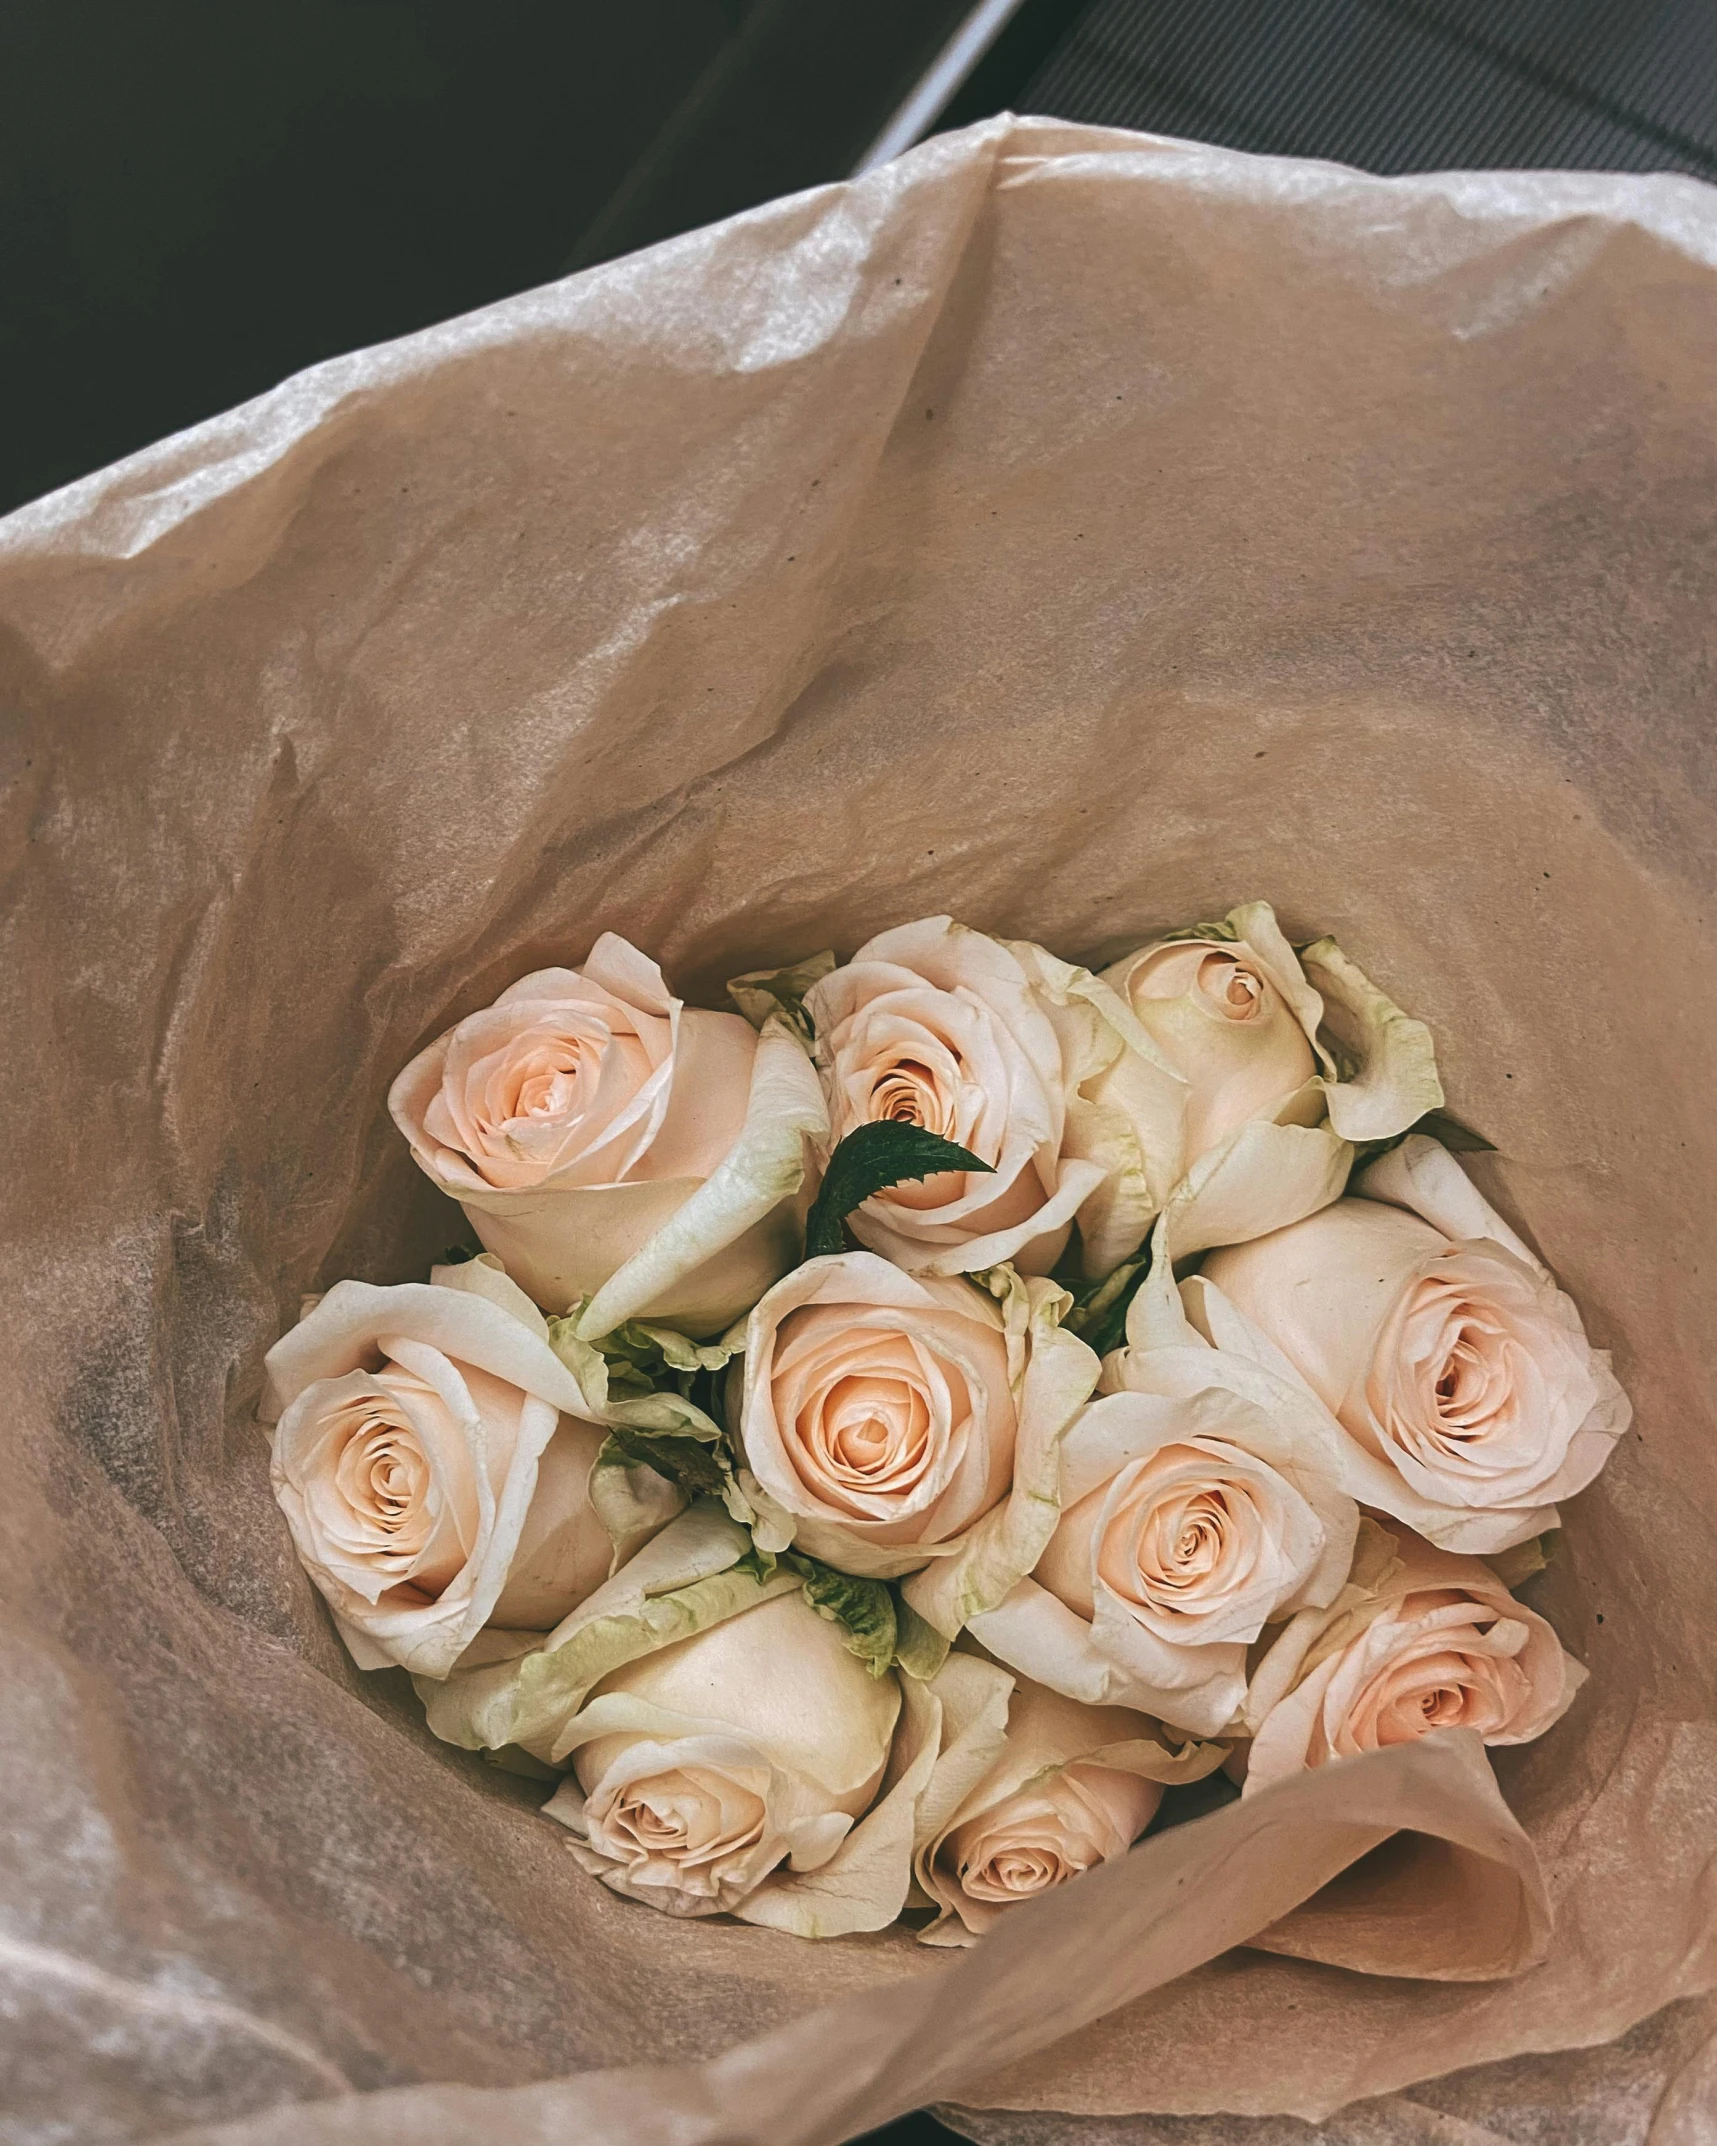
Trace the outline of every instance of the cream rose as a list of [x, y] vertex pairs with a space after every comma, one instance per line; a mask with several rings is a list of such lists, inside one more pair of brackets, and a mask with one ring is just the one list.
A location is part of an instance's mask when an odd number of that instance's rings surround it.
[[718, 1331], [742, 1313], [798, 1255], [807, 1141], [823, 1138], [827, 1125], [815, 1074], [789, 1027], [775, 1020], [759, 1036], [738, 1014], [690, 1009], [670, 994], [657, 965], [613, 933], [602, 935], [581, 970], [549, 969], [526, 976], [420, 1053], [393, 1083], [388, 1106], [424, 1172], [462, 1205], [483, 1242], [542, 1307], [557, 1314], [588, 1298], [578, 1331], [590, 1339], [635, 1316], [658, 1318], [697, 1335]]
[[1149, 1038], [1147, 1047], [1122, 1053], [1089, 1088], [1094, 1107], [1128, 1119], [1144, 1151], [1153, 1212], [1166, 1208], [1176, 1257], [1279, 1229], [1339, 1197], [1352, 1161], [1352, 1142], [1392, 1137], [1443, 1102], [1429, 1032], [1398, 1011], [1328, 937], [1294, 953], [1267, 902], [1236, 907], [1221, 923], [1196, 926], [1141, 947], [1101, 973]]
[[1097, 1358], [1057, 1324], [1067, 1297], [1041, 1278], [1027, 1283], [999, 1269], [994, 1294], [962, 1278], [909, 1275], [868, 1251], [809, 1261], [776, 1286], [750, 1315], [742, 1367], [736, 1367], [737, 1425], [746, 1468], [793, 1527], [799, 1548], [848, 1572], [876, 1578], [927, 1572], [906, 1591], [914, 1607], [950, 1639], [975, 1608], [992, 1606], [1033, 1562], [1054, 1519], [1056, 1443], [1097, 1380]]
[[1576, 1308], [1524, 1243], [1483, 1200], [1446, 1149], [1415, 1135], [1361, 1174], [1353, 1196], [1267, 1238], [1212, 1254], [1186, 1293], [1195, 1318], [1220, 1345], [1285, 1361], [1337, 1417], [1349, 1439], [1344, 1478], [1357, 1500], [1392, 1514], [1443, 1547], [1482, 1553], [1513, 1545], [1556, 1524], [1556, 1502], [1594, 1479], [1632, 1413], [1604, 1354], [1589, 1347]]
[[980, 1657], [954, 1654], [931, 1687], [942, 1708], [942, 1752], [919, 1805], [915, 1870], [920, 1891], [941, 1916], [922, 1936], [929, 1944], [970, 1944], [1012, 1908], [1125, 1853], [1156, 1815], [1166, 1782], [1193, 1780], [1215, 1769], [1223, 1754], [1219, 1748], [1172, 1748], [1151, 1719], [1127, 1709], [1085, 1706], [1001, 1671]]
[[[350, 1280], [337, 1284], [267, 1355], [265, 1420], [274, 1422], [271, 1480], [305, 1569], [326, 1598], [360, 1668], [400, 1665], [429, 1678], [444, 1678], [486, 1624], [545, 1631], [607, 1579], [615, 1549], [589, 1496], [590, 1476], [605, 1435], [576, 1379], [550, 1347], [542, 1315], [501, 1273], [475, 1264], [436, 1270], [431, 1283], [378, 1287]], [[629, 1513], [641, 1536], [670, 1519], [683, 1500], [662, 1478], [640, 1468], [630, 1486]]]
[[1059, 1258], [1079, 1217], [1090, 1273], [1106, 1272], [1141, 1241], [1149, 1218], [1142, 1211], [1142, 1162], [1125, 1120], [1093, 1111], [1085, 1092], [1139, 1033], [1116, 996], [1090, 976], [1025, 942], [999, 942], [940, 916], [884, 932], [805, 992], [804, 1007], [815, 1028], [834, 1142], [862, 1124], [887, 1120], [917, 1124], [962, 1146], [991, 1166], [991, 1173], [951, 1172], [891, 1187], [867, 1200], [850, 1219], [859, 1241], [911, 1272], [944, 1275], [978, 1271], [1008, 1260], [1022, 1273], [1045, 1274]]
[[909, 1884], [912, 1806], [934, 1751], [926, 1752], [895, 1806], [871, 1812], [885, 1783], [902, 1709], [901, 1685], [893, 1673], [874, 1678], [845, 1647], [839, 1626], [820, 1616], [794, 1590], [627, 1663], [604, 1678], [556, 1742], [573, 1760], [574, 1773], [546, 1808], [577, 1835], [571, 1846], [580, 1863], [615, 1891], [681, 1917], [728, 1913], [811, 1937], [882, 1927], [901, 1911]]
[[1482, 1561], [1437, 1550], [1404, 1529], [1365, 1523], [1353, 1581], [1331, 1609], [1306, 1612], [1289, 1624], [1258, 1666], [1246, 1704], [1246, 1723], [1253, 1731], [1244, 1786], [1248, 1792], [1284, 1775], [1417, 1738], [1440, 1728], [1467, 1728], [1491, 1745], [1524, 1743], [1544, 1733], [1565, 1711], [1587, 1672], [1563, 1651], [1549, 1623], [1518, 1602]]
[[1247, 1650], [1269, 1623], [1335, 1598], [1347, 1577], [1358, 1521], [1357, 1507], [1340, 1485], [1342, 1438], [1323, 1410], [1294, 1382], [1208, 1345], [1182, 1313], [1160, 1234], [1152, 1275], [1132, 1306], [1131, 1345], [1104, 1363], [1105, 1395], [1082, 1410], [1060, 1447], [1060, 1519], [1034, 1569], [993, 1612], [972, 1619], [971, 1633], [996, 1657], [1071, 1699], [1139, 1708], [1197, 1736], [1220, 1735], [1235, 1716], [1245, 1695]]

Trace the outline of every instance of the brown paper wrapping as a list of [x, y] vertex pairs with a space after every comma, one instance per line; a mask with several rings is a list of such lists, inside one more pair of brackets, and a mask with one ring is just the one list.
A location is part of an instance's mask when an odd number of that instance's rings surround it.
[[[1040, 122], [994, 122], [884, 168], [314, 373], [0, 524], [6, 922], [5, 1668], [7, 2087], [21, 2135], [277, 2142], [837, 2140], [931, 2098], [992, 2141], [1275, 2146], [1360, 2097], [1387, 2146], [1499, 2137], [1527, 2101], [1560, 2140], [1615, 2138], [1593, 2060], [1540, 2056], [1616, 2038], [1656, 2146], [1701, 2139], [1717, 1959], [1717, 1800], [1710, 753], [1717, 198], [1690, 180], [1508, 175], [1391, 180]], [[624, 930], [706, 1002], [728, 974], [940, 909], [1092, 959], [1257, 894], [1299, 939], [1328, 930], [1437, 1035], [1453, 1110], [1497, 1142], [1481, 1182], [1554, 1264], [1637, 1402], [1637, 1422], [1530, 1593], [1593, 1675], [1564, 1723], [1496, 1764], [1520, 1832], [1461, 1737], [1325, 1770], [1166, 1834], [949, 1961], [896, 1931], [814, 1947], [763, 1930], [663, 1920], [592, 1885], [521, 1783], [427, 1737], [402, 1677], [352, 1670], [289, 1548], [253, 1419], [262, 1353], [307, 1288], [418, 1275], [455, 1229], [385, 1116], [386, 1084], [422, 1042], [519, 975]]]

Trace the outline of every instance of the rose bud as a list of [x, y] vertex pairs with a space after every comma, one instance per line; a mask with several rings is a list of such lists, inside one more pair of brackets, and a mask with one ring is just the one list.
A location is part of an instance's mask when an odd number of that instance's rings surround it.
[[971, 1632], [997, 1658], [1072, 1699], [1139, 1708], [1197, 1736], [1220, 1735], [1244, 1701], [1248, 1648], [1268, 1624], [1335, 1598], [1347, 1578], [1358, 1521], [1356, 1504], [1341, 1488], [1342, 1435], [1310, 1395], [1249, 1359], [1213, 1349], [1184, 1317], [1159, 1232], [1158, 1257], [1130, 1312], [1130, 1347], [1105, 1361], [1102, 1381], [1113, 1390], [1083, 1410], [1060, 1445], [1060, 1518], [1038, 1564], [995, 1611], [972, 1619]]
[[1136, 1029], [1112, 991], [1028, 942], [1000, 942], [943, 916], [885, 931], [811, 986], [804, 997], [828, 1100], [833, 1143], [865, 1123], [891, 1120], [920, 1126], [966, 1148], [992, 1167], [989, 1173], [950, 1172], [890, 1187], [866, 1200], [849, 1219], [859, 1241], [910, 1272], [943, 1275], [980, 1271], [1007, 1260], [1023, 1273], [1046, 1274], [1065, 1248], [1076, 1216], [1085, 1231], [1087, 1271], [1104, 1273], [1140, 1242], [1148, 1225], [1139, 1148], [1124, 1118], [1094, 1114], [1082, 1093], [1123, 1052]]
[[1057, 1324], [1068, 1298], [1051, 1284], [997, 1271], [999, 1297], [961, 1278], [909, 1275], [868, 1251], [809, 1261], [775, 1286], [752, 1312], [731, 1405], [747, 1469], [792, 1524], [797, 1547], [850, 1573], [879, 1578], [924, 1573], [906, 1589], [912, 1607], [951, 1639], [975, 1609], [993, 1607], [1036, 1559], [1055, 1519], [1056, 1444], [1097, 1380], [1097, 1358]]
[[894, 1674], [875, 1678], [846, 1648], [840, 1631], [794, 1590], [664, 1646], [607, 1674], [556, 1743], [575, 1771], [546, 1809], [578, 1835], [571, 1849], [583, 1866], [618, 1893], [681, 1917], [728, 1913], [811, 1937], [884, 1926], [901, 1911], [909, 1882], [912, 1806], [931, 1754], [906, 1789], [904, 1810], [869, 1812], [883, 1786], [903, 1694]]
[[1437, 1550], [1406, 1530], [1365, 1521], [1351, 1584], [1330, 1609], [1306, 1611], [1289, 1624], [1257, 1667], [1246, 1703], [1246, 1724], [1254, 1734], [1246, 1755], [1245, 1791], [1305, 1768], [1411, 1740], [1442, 1728], [1470, 1728], [1490, 1745], [1530, 1742], [1562, 1716], [1587, 1672], [1563, 1651], [1550, 1624], [1520, 1603], [1482, 1561]]
[[1170, 1748], [1150, 1718], [1123, 1708], [1085, 1706], [1001, 1671], [980, 1657], [955, 1653], [930, 1688], [941, 1701], [943, 1754], [919, 1805], [918, 1886], [941, 1917], [921, 1936], [932, 1945], [969, 1945], [1005, 1911], [1126, 1852], [1155, 1816], [1166, 1782], [1194, 1780], [1213, 1771], [1224, 1755], [1219, 1747]]
[[[592, 1469], [605, 1435], [573, 1374], [550, 1347], [542, 1315], [516, 1287], [486, 1262], [436, 1269], [431, 1283], [382, 1287], [342, 1280], [267, 1354], [265, 1421], [275, 1421], [271, 1480], [305, 1570], [328, 1601], [354, 1660], [365, 1669], [397, 1664], [429, 1678], [444, 1678], [485, 1625], [547, 1631], [608, 1577], [616, 1553], [588, 1494]], [[654, 1470], [629, 1470], [629, 1512], [642, 1537], [671, 1518], [684, 1501]]]
[[1101, 973], [1143, 1030], [1146, 1041], [1118, 1058], [1089, 1089], [1094, 1106], [1130, 1121], [1145, 1155], [1153, 1206], [1168, 1210], [1176, 1258], [1216, 1244], [1242, 1242], [1295, 1221], [1339, 1197], [1352, 1161], [1351, 1142], [1393, 1137], [1443, 1102], [1429, 1032], [1399, 1012], [1328, 937], [1294, 953], [1266, 902], [1238, 906], [1221, 923], [1196, 926], [1141, 947]]
[[799, 1254], [807, 1138], [822, 1138], [827, 1126], [816, 1075], [795, 1036], [778, 1020], [760, 1036], [737, 1014], [687, 1008], [670, 994], [656, 964], [613, 933], [602, 935], [581, 970], [547, 969], [525, 977], [421, 1052], [392, 1084], [389, 1108], [424, 1172], [463, 1207], [478, 1235], [541, 1307], [558, 1314], [589, 1297], [578, 1334], [589, 1339], [642, 1315], [699, 1335], [717, 1332], [742, 1313]]
[[1356, 1179], [1357, 1194], [1268, 1237], [1211, 1255], [1185, 1292], [1194, 1317], [1218, 1345], [1286, 1362], [1335, 1415], [1350, 1439], [1343, 1474], [1358, 1502], [1389, 1512], [1443, 1547], [1481, 1553], [1514, 1545], [1557, 1524], [1556, 1501], [1586, 1486], [1603, 1466], [1632, 1412], [1604, 1353], [1590, 1348], [1574, 1305], [1527, 1246], [1486, 1203], [1449, 1153], [1427, 1137], [1414, 1135]]

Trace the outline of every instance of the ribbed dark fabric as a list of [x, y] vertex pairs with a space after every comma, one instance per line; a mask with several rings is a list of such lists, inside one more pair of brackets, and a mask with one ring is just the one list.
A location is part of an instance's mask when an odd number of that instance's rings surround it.
[[1717, 4], [1712, 0], [1093, 0], [1011, 101], [1017, 110], [1206, 140], [1249, 150], [1329, 159], [1384, 173], [1465, 167], [1677, 170], [1717, 180]]

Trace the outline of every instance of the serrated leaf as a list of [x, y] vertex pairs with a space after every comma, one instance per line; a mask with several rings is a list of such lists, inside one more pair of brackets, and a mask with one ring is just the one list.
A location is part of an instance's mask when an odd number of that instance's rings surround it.
[[875, 1194], [899, 1183], [921, 1180], [943, 1172], [993, 1172], [993, 1166], [957, 1144], [910, 1123], [886, 1120], [859, 1125], [835, 1146], [807, 1222], [806, 1258], [837, 1255], [846, 1248], [843, 1227], [846, 1216]]

